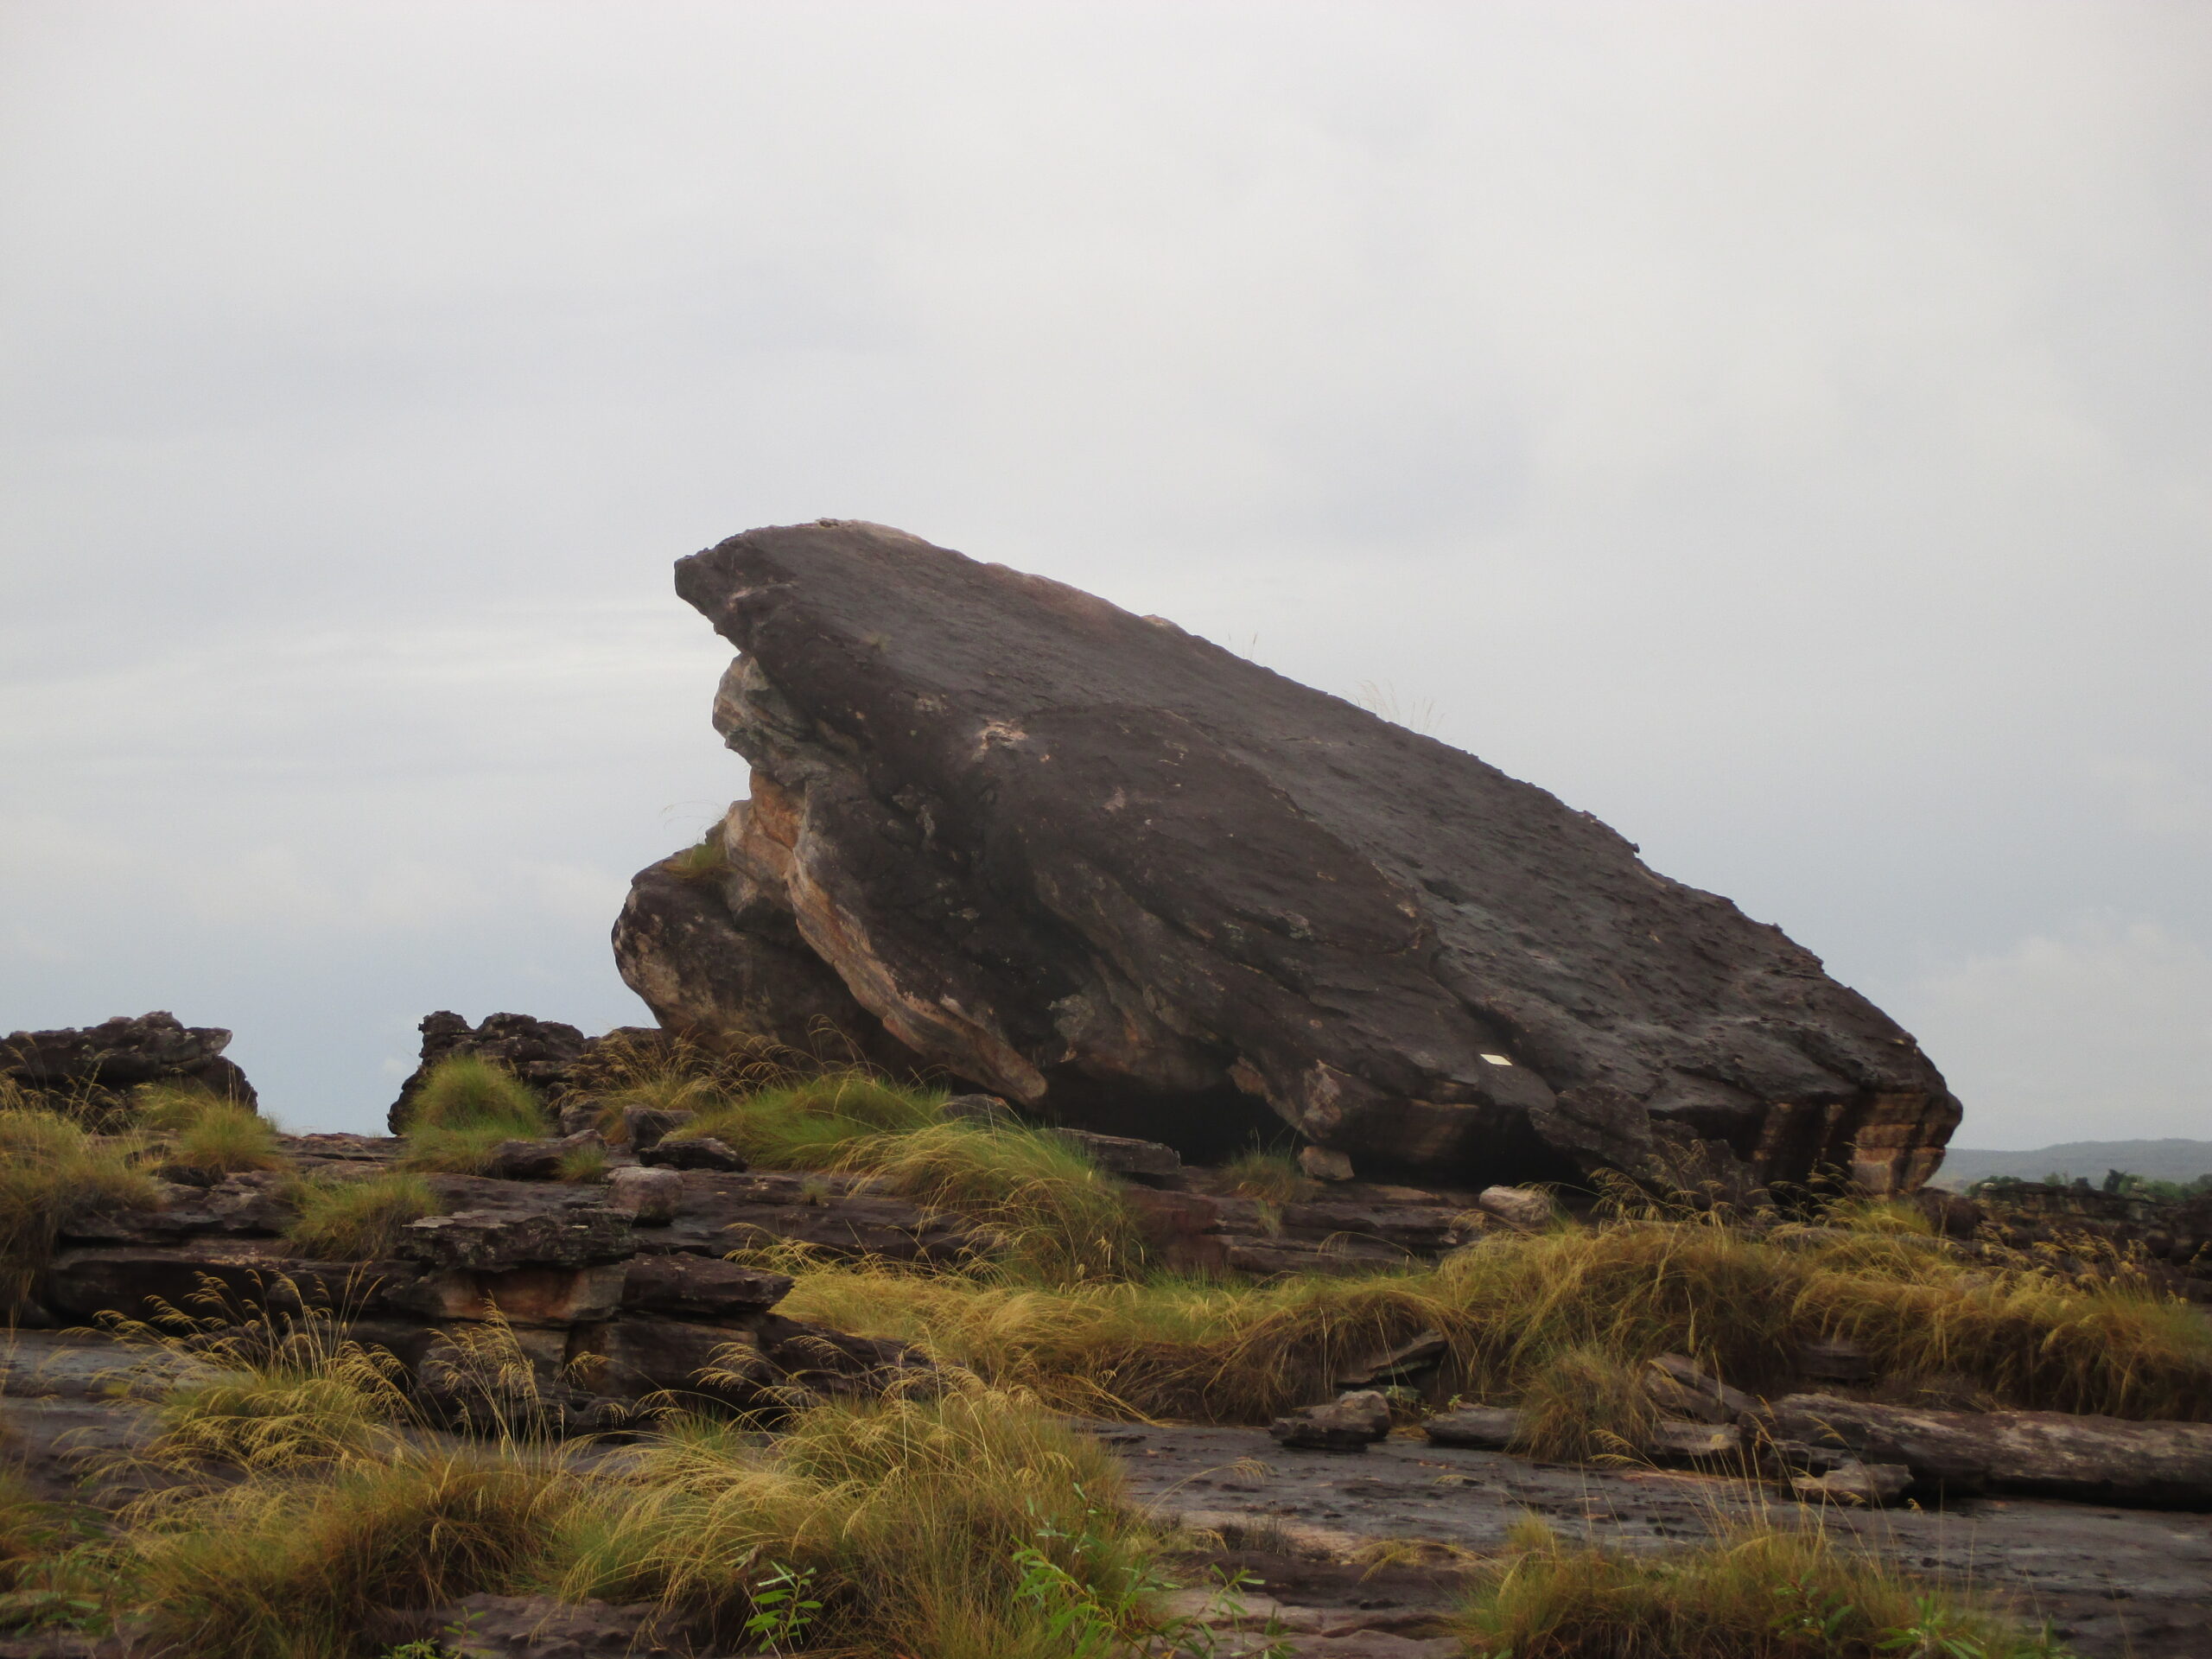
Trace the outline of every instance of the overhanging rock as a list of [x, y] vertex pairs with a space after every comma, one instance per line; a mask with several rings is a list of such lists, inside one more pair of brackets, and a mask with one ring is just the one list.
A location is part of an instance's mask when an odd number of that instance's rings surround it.
[[1836, 1170], [1880, 1192], [1916, 1186], [1936, 1165], [1959, 1108], [1910, 1037], [1775, 928], [1652, 871], [1604, 823], [1471, 756], [1269, 671], [1158, 619], [871, 524], [828, 521], [750, 531], [677, 563], [677, 590], [741, 651], [715, 700], [716, 728], [752, 764], [752, 788], [698, 849], [641, 872], [614, 933], [620, 970], [666, 1027], [805, 1044], [832, 1029], [865, 1055], [928, 1066], [1071, 1125], [1164, 1140], [1197, 1155], [1231, 1149], [1277, 1118], [1361, 1169], [1484, 1183], [1620, 1169], [1792, 1181]]

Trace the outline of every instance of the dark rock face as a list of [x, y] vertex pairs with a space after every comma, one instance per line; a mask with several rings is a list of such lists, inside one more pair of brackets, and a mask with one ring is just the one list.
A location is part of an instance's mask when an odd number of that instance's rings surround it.
[[1936, 1166], [1959, 1109], [1912, 1039], [1775, 929], [1648, 869], [1611, 829], [1476, 759], [1269, 672], [1159, 620], [874, 525], [831, 522], [749, 532], [678, 563], [677, 590], [743, 653], [722, 681], [715, 722], [753, 767], [752, 791], [709, 838], [712, 859], [664, 862], [640, 874], [614, 933], [623, 976], [670, 1028], [777, 1038], [831, 1022], [859, 1049], [927, 1065], [1074, 1126], [1165, 1141], [1192, 1154], [1231, 1150], [1277, 1118], [1359, 1166], [1466, 1180], [1546, 1179], [1607, 1166], [1776, 1181], [1840, 1167], [1878, 1192], [1916, 1187]]
[[251, 1108], [257, 1104], [257, 1094], [239, 1067], [222, 1054], [232, 1037], [229, 1030], [184, 1027], [168, 1012], [157, 1011], [136, 1018], [118, 1016], [92, 1027], [15, 1032], [0, 1044], [0, 1076], [73, 1116], [94, 1123], [128, 1113], [124, 1096], [135, 1086], [151, 1083], [194, 1084]]

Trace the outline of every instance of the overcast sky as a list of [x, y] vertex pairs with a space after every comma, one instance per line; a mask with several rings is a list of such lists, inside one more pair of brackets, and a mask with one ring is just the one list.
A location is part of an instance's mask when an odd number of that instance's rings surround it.
[[2212, 1134], [2212, 8], [2200, 3], [263, 3], [0, 0], [0, 1031], [163, 1008], [238, 1033], [232, 1052], [296, 1127], [377, 1124], [429, 1009], [520, 1010], [596, 1028], [645, 1017], [616, 977], [605, 938], [632, 871], [691, 838], [744, 785], [707, 721], [725, 649], [670, 590], [669, 562], [747, 526], [832, 516], [873, 518], [1165, 615], [1312, 684], [1370, 701], [1611, 821], [1658, 868], [1778, 923], [1917, 1033], [1967, 1104], [1962, 1145]]

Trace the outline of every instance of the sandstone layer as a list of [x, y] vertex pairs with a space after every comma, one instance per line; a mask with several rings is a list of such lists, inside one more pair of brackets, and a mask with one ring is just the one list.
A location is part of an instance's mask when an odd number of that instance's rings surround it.
[[863, 523], [831, 522], [750, 531], [677, 563], [677, 588], [740, 652], [715, 698], [715, 727], [752, 766], [752, 787], [700, 847], [641, 872], [614, 932], [620, 968], [665, 1027], [818, 1046], [827, 1036], [872, 1058], [931, 1069], [1068, 1124], [1216, 1153], [1283, 1124], [1357, 1167], [1471, 1182], [1576, 1177], [1603, 1167], [1770, 1184], [1838, 1172], [1878, 1192], [1916, 1187], [1936, 1166], [1959, 1108], [1912, 1038], [1775, 928], [1649, 869], [1609, 827], [1476, 758], [1246, 661], [1160, 619], [1136, 617], [1083, 592]]

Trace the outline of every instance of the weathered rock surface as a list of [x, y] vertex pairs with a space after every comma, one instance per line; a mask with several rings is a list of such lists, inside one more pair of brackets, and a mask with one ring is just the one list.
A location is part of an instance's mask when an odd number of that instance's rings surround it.
[[1522, 1412], [1510, 1408], [1465, 1407], [1438, 1414], [1427, 1419], [1421, 1427], [1431, 1443], [1446, 1446], [1499, 1450], [1511, 1446], [1520, 1436], [1522, 1421]]
[[741, 652], [715, 702], [717, 728], [753, 765], [752, 791], [709, 838], [724, 868], [695, 858], [641, 873], [614, 932], [622, 974], [669, 1028], [791, 1039], [830, 1020], [860, 1050], [926, 1065], [1073, 1126], [1167, 1141], [1189, 1154], [1231, 1151], [1274, 1115], [1364, 1174], [1395, 1166], [1473, 1184], [1573, 1176], [1600, 1166], [1774, 1181], [1840, 1166], [1877, 1192], [1915, 1187], [1935, 1168], [1958, 1107], [1910, 1037], [1775, 929], [1648, 869], [1620, 836], [1533, 785], [1187, 634], [1057, 583], [976, 562], [878, 525], [831, 522], [748, 532], [678, 563], [677, 588]]
[[2139, 1421], [2046, 1412], [1968, 1413], [1882, 1405], [1823, 1395], [1794, 1395], [1776, 1402], [1773, 1415], [1778, 1434], [1816, 1446], [1841, 1446], [1866, 1463], [1904, 1465], [1920, 1485], [1953, 1494], [2007, 1491], [2118, 1504], [2212, 1510], [2212, 1424]]
[[185, 1027], [170, 1013], [157, 1011], [135, 1018], [118, 1016], [92, 1027], [14, 1032], [0, 1043], [0, 1075], [74, 1117], [97, 1124], [126, 1111], [124, 1097], [131, 1088], [149, 1083], [196, 1084], [249, 1107], [257, 1104], [256, 1093], [241, 1069], [222, 1054], [232, 1034], [220, 1028]]
[[1272, 1438], [1285, 1447], [1354, 1453], [1386, 1437], [1390, 1426], [1389, 1409], [1383, 1395], [1374, 1389], [1347, 1392], [1327, 1404], [1298, 1408], [1273, 1421], [1268, 1431]]

